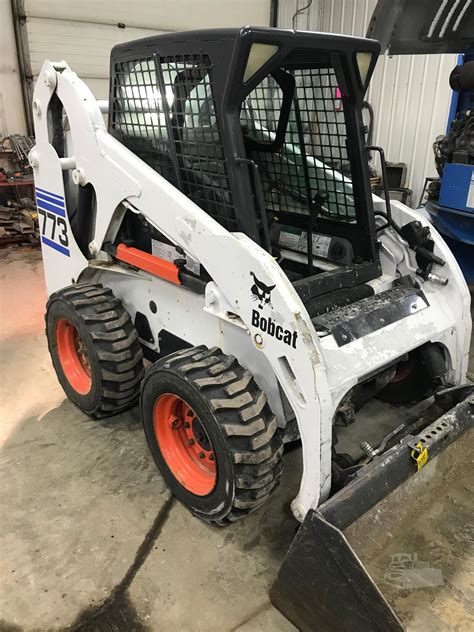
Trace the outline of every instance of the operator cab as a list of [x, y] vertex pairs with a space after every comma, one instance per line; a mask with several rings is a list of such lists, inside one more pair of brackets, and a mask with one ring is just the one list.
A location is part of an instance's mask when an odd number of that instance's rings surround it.
[[[337, 35], [246, 27], [239, 29], [222, 29], [160, 35], [116, 46], [112, 51], [109, 132], [230, 231], [242, 232], [277, 257], [282, 268], [295, 284], [308, 285], [306, 281], [321, 273], [343, 275], [346, 283], [317, 283], [319, 293], [334, 287], [352, 287], [380, 275], [362, 115], [363, 98], [380, 49], [376, 41]], [[133, 223], [128, 232], [137, 237], [140, 219], [130, 213], [125, 219], [120, 238], [126, 238], [127, 222]], [[140, 226], [145, 241], [151, 227]]]

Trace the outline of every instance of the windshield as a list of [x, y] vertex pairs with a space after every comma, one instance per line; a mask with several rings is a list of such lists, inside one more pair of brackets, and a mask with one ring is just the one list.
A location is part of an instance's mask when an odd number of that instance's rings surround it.
[[275, 78], [269, 75], [250, 93], [242, 105], [241, 121], [250, 149], [251, 157], [258, 165], [262, 176], [266, 209], [274, 211], [286, 211], [308, 214], [316, 195], [324, 197], [322, 214], [332, 219], [355, 222], [355, 208], [347, 149], [346, 127], [341, 94], [334, 70], [325, 68], [282, 68], [283, 72], [291, 79], [292, 98], [282, 142], [275, 147], [281, 117], [285, 116], [283, 103], [284, 91]]

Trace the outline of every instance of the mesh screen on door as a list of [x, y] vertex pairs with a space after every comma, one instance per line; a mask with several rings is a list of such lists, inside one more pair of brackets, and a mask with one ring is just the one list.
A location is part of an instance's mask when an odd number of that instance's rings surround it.
[[[332, 219], [355, 222], [355, 209], [347, 150], [347, 135], [341, 96], [334, 70], [330, 68], [286, 69], [282, 71], [293, 77], [295, 86], [284, 142], [277, 150], [270, 151], [263, 147], [254, 148], [251, 156], [260, 167], [263, 183], [266, 208], [273, 211], [289, 211], [307, 214], [317, 193], [325, 197], [322, 214]], [[272, 76], [267, 76], [249, 95], [243, 103], [241, 117], [245, 135], [254, 141], [268, 143], [275, 140], [283, 99], [282, 88]]]

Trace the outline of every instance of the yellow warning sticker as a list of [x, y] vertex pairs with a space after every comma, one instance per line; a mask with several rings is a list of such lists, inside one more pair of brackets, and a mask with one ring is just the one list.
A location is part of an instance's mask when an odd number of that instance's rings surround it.
[[420, 441], [416, 446], [416, 448], [412, 450], [411, 454], [412, 458], [416, 461], [417, 465], [417, 470], [420, 472], [428, 460], [428, 450], [425, 446], [425, 449]]

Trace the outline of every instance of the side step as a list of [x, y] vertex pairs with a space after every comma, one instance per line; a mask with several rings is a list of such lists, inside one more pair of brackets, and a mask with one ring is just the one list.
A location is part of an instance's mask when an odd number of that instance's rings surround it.
[[315, 317], [311, 320], [319, 334], [333, 335], [339, 347], [344, 345], [409, 316], [429, 306], [427, 299], [421, 290], [411, 286], [399, 286], [375, 295], [364, 298], [354, 303]]

